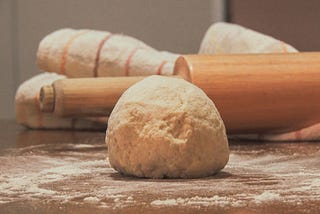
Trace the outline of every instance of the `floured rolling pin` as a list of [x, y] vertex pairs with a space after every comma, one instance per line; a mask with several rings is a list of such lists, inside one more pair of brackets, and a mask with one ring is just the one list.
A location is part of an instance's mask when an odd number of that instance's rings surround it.
[[[175, 63], [174, 74], [188, 80], [202, 89], [215, 103], [223, 119], [229, 134], [248, 133], [274, 133], [294, 130], [320, 122], [320, 53], [307, 53], [263, 54], [219, 55], [190, 55], [180, 56]], [[40, 99], [42, 111], [53, 112], [58, 115], [63, 116], [104, 116], [110, 112], [123, 92], [134, 83], [142, 79], [144, 77], [111, 77], [107, 78], [87, 78], [58, 80], [49, 86], [44, 86], [41, 90]]]

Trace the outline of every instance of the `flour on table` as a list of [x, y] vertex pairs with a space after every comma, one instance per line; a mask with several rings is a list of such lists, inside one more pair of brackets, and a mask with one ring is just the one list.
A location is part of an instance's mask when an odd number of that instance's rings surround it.
[[267, 152], [259, 145], [243, 145], [231, 146], [231, 152], [229, 164], [223, 171], [215, 176], [199, 179], [141, 179], [123, 176], [119, 174], [108, 165], [106, 148], [103, 143], [83, 145], [61, 144], [28, 147], [8, 150], [0, 158], [0, 207], [17, 201], [28, 202], [41, 202], [41, 201], [80, 205], [86, 204], [111, 209], [134, 206], [167, 207], [184, 207], [188, 208], [207, 207], [217, 207], [228, 209], [239, 207], [262, 206], [269, 203], [280, 203], [295, 206], [301, 204], [311, 203], [320, 198], [319, 164], [320, 146], [308, 150], [308, 144], [291, 144], [293, 150], [298, 150], [302, 148], [307, 152], [293, 156], [288, 151], [288, 147], [277, 144], [270, 144], [271, 149]]

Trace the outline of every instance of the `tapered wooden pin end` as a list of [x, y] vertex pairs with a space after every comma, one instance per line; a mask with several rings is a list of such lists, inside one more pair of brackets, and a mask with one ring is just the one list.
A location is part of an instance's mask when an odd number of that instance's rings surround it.
[[190, 82], [192, 82], [192, 78], [191, 74], [193, 67], [192, 69], [192, 64], [189, 64], [188, 59], [187, 61], [186, 56], [179, 56], [176, 61], [174, 66], [174, 70], [173, 75], [179, 76], [186, 80]]
[[43, 86], [40, 91], [39, 102], [40, 100], [40, 108], [42, 112], [54, 112], [55, 106], [55, 93], [54, 89], [52, 85], [45, 85], [47, 86]]

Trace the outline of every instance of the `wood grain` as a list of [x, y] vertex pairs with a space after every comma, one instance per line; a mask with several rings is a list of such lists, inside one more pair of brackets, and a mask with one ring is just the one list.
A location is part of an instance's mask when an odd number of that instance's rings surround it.
[[[285, 54], [253, 54], [231, 55], [187, 55], [179, 57], [175, 65], [174, 74], [183, 78], [193, 83], [202, 89], [215, 103], [225, 123], [229, 134], [246, 133], [274, 133], [295, 130], [320, 122], [320, 53], [289, 53]], [[55, 113], [62, 116], [104, 116], [110, 112], [123, 92], [133, 84], [143, 79], [143, 77], [111, 77], [109, 78], [91, 78], [58, 80], [53, 85], [55, 89]]]
[[268, 213], [277, 214], [290, 213], [320, 213], [320, 184], [319, 180], [320, 168], [320, 143], [302, 143], [290, 142], [282, 143], [240, 142], [230, 141], [230, 160], [226, 167], [218, 174], [208, 177], [196, 179], [144, 179], [124, 176], [112, 169], [108, 163], [108, 151], [104, 142], [105, 132], [27, 130], [20, 127], [13, 121], [0, 120], [0, 182], [0, 207], [1, 213], [36, 213], [64, 213], [133, 213], [175, 213], [181, 214], [206, 213], [239, 214]]
[[145, 77], [110, 77], [106, 78], [84, 78], [66, 79], [55, 81], [53, 85], [55, 92], [55, 104], [54, 113], [61, 116], [106, 116], [110, 114], [113, 108], [120, 97], [125, 90], [132, 85], [140, 80], [141, 80]]
[[177, 60], [175, 68], [175, 74], [181, 75], [205, 91], [210, 98], [214, 101], [224, 121], [229, 133], [252, 133], [281, 132], [294, 130], [314, 124], [320, 121], [320, 53], [289, 53], [287, 54], [260, 54], [218, 55], [214, 56], [196, 55], [182, 56]]

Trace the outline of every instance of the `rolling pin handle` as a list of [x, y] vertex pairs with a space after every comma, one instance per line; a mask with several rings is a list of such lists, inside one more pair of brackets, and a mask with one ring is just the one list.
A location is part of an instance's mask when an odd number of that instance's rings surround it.
[[190, 64], [184, 56], [179, 56], [176, 61], [174, 67], [173, 75], [179, 76], [186, 80], [187, 81], [192, 82], [192, 78], [191, 74], [193, 67], [192, 69], [192, 64]]
[[54, 87], [51, 85], [46, 85], [41, 88], [39, 98], [40, 104], [40, 108], [42, 112], [54, 112], [55, 106], [55, 94]]

